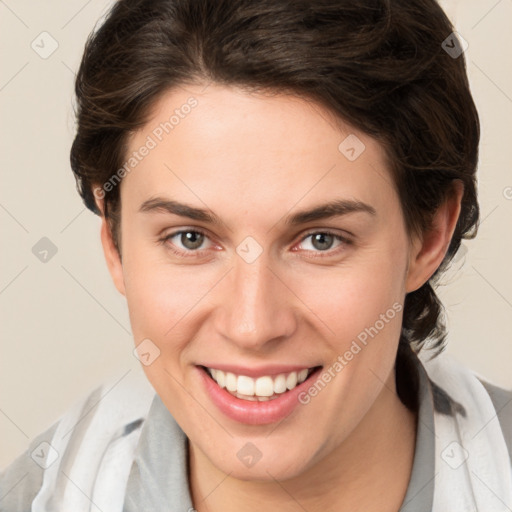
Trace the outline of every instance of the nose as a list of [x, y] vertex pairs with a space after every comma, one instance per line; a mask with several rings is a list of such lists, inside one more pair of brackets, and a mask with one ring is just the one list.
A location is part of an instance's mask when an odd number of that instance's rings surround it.
[[216, 326], [218, 334], [239, 347], [255, 351], [264, 351], [269, 349], [290, 336], [295, 332], [297, 324], [297, 310], [292, 292], [278, 272], [276, 268], [271, 266], [264, 251], [255, 261], [248, 263], [235, 254], [234, 261], [234, 266], [222, 282], [221, 302], [218, 306], [216, 314]]

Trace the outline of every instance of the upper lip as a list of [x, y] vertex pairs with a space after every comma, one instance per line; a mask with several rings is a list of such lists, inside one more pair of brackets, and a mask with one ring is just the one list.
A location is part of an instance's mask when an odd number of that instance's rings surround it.
[[229, 372], [238, 375], [242, 375], [254, 378], [265, 376], [276, 376], [280, 374], [287, 374], [295, 371], [297, 372], [304, 369], [314, 368], [321, 365], [311, 365], [307, 364], [299, 365], [282, 364], [261, 366], [254, 365], [250, 367], [239, 365], [231, 365], [220, 363], [208, 363], [199, 365], [209, 368], [217, 369], [225, 372]]

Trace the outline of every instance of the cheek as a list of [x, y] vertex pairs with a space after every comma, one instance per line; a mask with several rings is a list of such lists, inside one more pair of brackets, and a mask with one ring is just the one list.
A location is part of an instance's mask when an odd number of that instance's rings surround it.
[[180, 350], [189, 340], [192, 333], [188, 331], [197, 323], [201, 308], [207, 301], [205, 295], [215, 284], [215, 276], [210, 272], [198, 272], [197, 266], [181, 266], [170, 264], [162, 258], [142, 251], [132, 250], [124, 263], [124, 268], [126, 296], [134, 338], [136, 342], [142, 339], [149, 338], [158, 346], [162, 353]]
[[[311, 416], [322, 415], [328, 419], [323, 435], [335, 444], [354, 427], [374, 402], [393, 368], [401, 329], [404, 291], [404, 273], [406, 262], [406, 252], [384, 244], [374, 253], [367, 252], [365, 256], [352, 265], [326, 272], [322, 275], [317, 273], [314, 280], [311, 276], [302, 276], [297, 295], [307, 298], [306, 306], [318, 317], [314, 325], [324, 334], [329, 347], [330, 361], [324, 369], [320, 384], [310, 387], [311, 393], [304, 400], [310, 400]], [[334, 423], [342, 424], [346, 430], [340, 429], [333, 437], [327, 426]], [[318, 400], [314, 397], [318, 394], [323, 396]]]
[[319, 318], [317, 323], [328, 339], [335, 339], [339, 345], [339, 350], [343, 350], [345, 344], [358, 336], [377, 323], [377, 328], [382, 328], [381, 316], [385, 316], [386, 331], [391, 331], [387, 327], [401, 322], [396, 313], [403, 303], [404, 292], [406, 257], [404, 251], [396, 251], [391, 247], [382, 246], [377, 250], [367, 251], [363, 257], [355, 258], [346, 264], [342, 264], [337, 268], [326, 268], [324, 273], [316, 269], [294, 276], [294, 289], [307, 308]]

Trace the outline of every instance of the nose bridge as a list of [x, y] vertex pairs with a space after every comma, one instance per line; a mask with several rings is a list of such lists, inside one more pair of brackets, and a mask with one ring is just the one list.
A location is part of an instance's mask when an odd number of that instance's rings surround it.
[[232, 342], [244, 347], [256, 349], [262, 347], [268, 342], [289, 336], [295, 328], [295, 322], [292, 304], [284, 286], [269, 267], [269, 260], [264, 252], [256, 260], [249, 263], [241, 257], [236, 256], [230, 278], [226, 284], [222, 307], [221, 323], [218, 327], [223, 335]]

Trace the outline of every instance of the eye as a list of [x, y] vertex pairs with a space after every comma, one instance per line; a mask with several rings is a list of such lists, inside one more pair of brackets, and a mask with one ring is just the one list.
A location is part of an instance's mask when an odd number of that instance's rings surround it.
[[204, 251], [211, 247], [210, 246], [202, 247], [209, 239], [205, 233], [196, 229], [185, 229], [168, 234], [158, 241], [164, 244], [169, 245], [170, 249], [177, 254], [186, 256], [191, 255], [195, 255]]
[[[342, 251], [343, 247], [350, 244], [350, 240], [338, 234], [327, 231], [316, 231], [308, 234], [301, 239], [300, 245], [306, 246], [301, 248], [301, 250], [316, 252], [328, 252], [328, 256], [338, 252], [338, 248]], [[334, 246], [335, 250], [331, 250]], [[309, 241], [305, 243], [308, 239]]]

